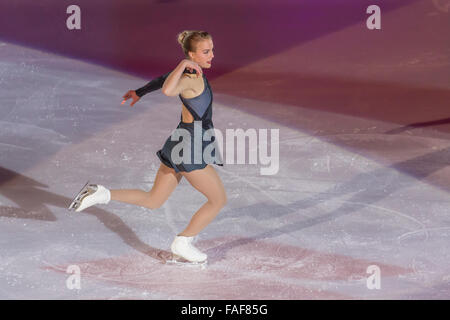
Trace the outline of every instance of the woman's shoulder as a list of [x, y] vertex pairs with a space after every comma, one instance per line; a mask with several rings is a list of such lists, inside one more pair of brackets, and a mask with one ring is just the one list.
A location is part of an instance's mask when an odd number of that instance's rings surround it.
[[183, 98], [190, 99], [200, 95], [204, 90], [204, 85], [203, 80], [202, 78], [192, 74], [190, 75], [185, 73], [182, 76], [183, 81], [186, 81], [186, 90], [185, 90], [180, 94]]

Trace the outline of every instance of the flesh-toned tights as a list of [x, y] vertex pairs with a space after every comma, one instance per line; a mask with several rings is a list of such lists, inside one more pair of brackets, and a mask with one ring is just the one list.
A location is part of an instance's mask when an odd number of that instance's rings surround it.
[[183, 177], [197, 190], [205, 196], [207, 200], [193, 216], [188, 225], [179, 235], [184, 236], [194, 236], [201, 232], [217, 215], [226, 203], [227, 199], [225, 190], [221, 180], [215, 169], [209, 164], [203, 169], [176, 173], [174, 169], [167, 166], [161, 163], [156, 175], [155, 181], [150, 191], [146, 191], [137, 189], [116, 189], [110, 190], [111, 194], [111, 200], [119, 201], [144, 207], [151, 209], [156, 209], [162, 206], [179, 183]]

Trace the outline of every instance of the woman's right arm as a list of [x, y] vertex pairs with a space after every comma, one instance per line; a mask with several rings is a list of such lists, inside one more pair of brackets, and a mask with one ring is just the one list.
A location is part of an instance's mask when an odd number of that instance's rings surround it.
[[133, 102], [129, 105], [132, 106], [143, 96], [153, 91], [155, 91], [161, 89], [170, 72], [167, 73], [154, 79], [149, 82], [144, 86], [138, 89], [134, 90], [129, 90], [123, 97], [124, 99], [122, 103], [123, 105], [127, 99], [131, 98]]
[[[132, 106], [144, 95], [148, 93], [156, 90], [161, 89], [165, 95], [171, 96], [176, 95], [187, 89], [189, 85], [188, 79], [181, 79], [184, 81], [180, 81], [180, 78], [186, 68], [191, 69], [195, 69], [198, 74], [202, 72], [200, 67], [195, 63], [187, 59], [183, 59], [176, 68], [176, 69], [161, 76], [151, 81], [144, 86], [136, 90], [130, 90], [123, 96], [124, 100], [122, 102], [123, 105], [127, 99], [132, 98], [133, 102], [129, 105]], [[167, 86], [172, 87], [176, 87], [171, 91], [167, 91]], [[175, 76], [179, 73], [178, 77]]]
[[167, 73], [159, 77], [154, 79], [149, 82], [144, 86], [140, 88], [135, 90], [136, 95], [140, 98], [144, 95], [153, 91], [155, 91], [161, 89], [164, 83], [168, 76], [169, 76], [170, 72]]
[[134, 90], [129, 90], [123, 97], [123, 99], [122, 104], [123, 104], [130, 98], [132, 99], [132, 103], [129, 105], [132, 106], [138, 101], [139, 101], [142, 96], [150, 92], [155, 91], [162, 88], [164, 82], [170, 73], [170, 72], [167, 73], [159, 77], [152, 80], [144, 86], [138, 89]]

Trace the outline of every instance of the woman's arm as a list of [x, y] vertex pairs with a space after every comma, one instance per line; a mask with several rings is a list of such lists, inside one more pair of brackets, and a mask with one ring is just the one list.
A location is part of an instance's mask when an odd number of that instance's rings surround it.
[[159, 77], [154, 79], [149, 82], [144, 86], [140, 88], [135, 90], [136, 95], [140, 98], [144, 95], [153, 91], [155, 91], [161, 89], [164, 83], [168, 76], [169, 76], [170, 72], [167, 73]]
[[169, 72], [159, 77], [154, 79], [149, 82], [144, 86], [138, 89], [134, 90], [129, 90], [123, 97], [123, 99], [122, 104], [124, 104], [130, 97], [134, 101], [129, 105], [132, 106], [138, 101], [139, 101], [142, 96], [150, 92], [155, 91], [162, 88], [163, 85], [165, 81], [171, 72]]
[[178, 95], [188, 90], [192, 90], [193, 80], [188, 76], [183, 76], [185, 69], [191, 70], [195, 70], [197, 77], [203, 76], [202, 68], [195, 62], [188, 59], [183, 59], [178, 65], [170, 74], [167, 78], [163, 85], [162, 90], [163, 93], [168, 96], [173, 96]]
[[169, 75], [166, 79], [162, 87], [162, 91], [165, 95], [169, 96], [173, 96], [179, 94], [178, 90], [180, 92], [185, 90], [184, 86], [186, 85], [186, 81], [179, 81], [184, 79], [180, 79], [183, 73], [186, 68], [187, 63], [184, 58], [177, 66]]

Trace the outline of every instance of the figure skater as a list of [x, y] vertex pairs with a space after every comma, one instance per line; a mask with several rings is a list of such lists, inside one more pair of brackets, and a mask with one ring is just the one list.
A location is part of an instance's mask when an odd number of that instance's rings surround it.
[[[150, 191], [145, 191], [137, 189], [126, 189], [110, 190], [99, 184], [86, 184], [68, 208], [79, 212], [91, 206], [98, 204], [107, 204], [112, 200], [133, 204], [151, 209], [157, 209], [165, 202], [183, 177], [197, 190], [206, 196], [207, 200], [192, 217], [187, 227], [175, 237], [171, 245], [171, 250], [175, 259], [181, 257], [191, 262], [199, 263], [207, 261], [207, 255], [196, 248], [192, 242], [195, 236], [199, 234], [217, 215], [227, 202], [226, 192], [219, 176], [211, 164], [224, 166], [221, 155], [217, 147], [211, 154], [215, 157], [208, 163], [204, 160], [202, 151], [202, 162], [194, 161], [194, 152], [191, 152], [191, 161], [173, 161], [171, 150], [180, 142], [172, 141], [169, 136], [161, 149], [156, 153], [161, 163], [156, 175], [155, 181]], [[194, 150], [194, 125], [198, 126], [200, 120], [202, 136], [206, 130], [214, 128], [212, 120], [212, 106], [213, 94], [208, 81], [203, 73], [203, 69], [211, 69], [211, 62], [214, 57], [213, 50], [213, 43], [211, 35], [204, 31], [184, 31], [178, 34], [178, 40], [184, 52], [186, 58], [181, 61], [174, 70], [151, 81], [143, 87], [136, 90], [130, 90], [124, 95], [122, 105], [128, 99], [132, 98], [131, 107], [145, 94], [160, 89], [166, 96], [174, 96], [178, 95], [182, 102], [181, 118], [177, 128], [187, 129], [191, 134], [190, 145]], [[201, 151], [210, 143], [202, 140]], [[215, 142], [215, 135], [210, 139]]]

